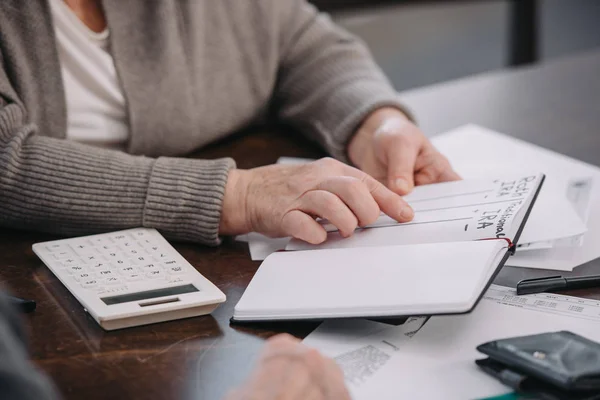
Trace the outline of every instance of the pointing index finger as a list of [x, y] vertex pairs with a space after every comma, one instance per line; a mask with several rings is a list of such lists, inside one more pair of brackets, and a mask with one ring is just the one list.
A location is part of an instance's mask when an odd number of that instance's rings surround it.
[[407, 222], [412, 220], [414, 216], [414, 212], [408, 203], [399, 195], [393, 192], [375, 179], [369, 175], [355, 168], [346, 165], [345, 173], [350, 176], [357, 178], [364, 182], [374, 199], [377, 203], [382, 211], [390, 217], [400, 222]]

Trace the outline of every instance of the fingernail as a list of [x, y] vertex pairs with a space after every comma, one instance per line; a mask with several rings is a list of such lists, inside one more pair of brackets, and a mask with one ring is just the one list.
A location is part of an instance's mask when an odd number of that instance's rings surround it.
[[410, 186], [407, 180], [406, 180], [402, 178], [399, 178], [395, 180], [395, 185], [397, 190], [403, 193], [406, 193], [410, 191]]
[[408, 221], [413, 219], [414, 217], [414, 213], [413, 209], [409, 206], [407, 206], [401, 210], [400, 214], [401, 218]]

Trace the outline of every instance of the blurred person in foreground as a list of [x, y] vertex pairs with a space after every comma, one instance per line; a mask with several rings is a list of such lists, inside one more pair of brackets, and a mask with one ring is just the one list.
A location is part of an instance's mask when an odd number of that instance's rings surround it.
[[[229, 394], [224, 400], [351, 400], [344, 383], [343, 375], [334, 361], [323, 357], [316, 350], [305, 347], [295, 338], [284, 334], [268, 339], [252, 374], [243, 385]], [[51, 381], [28, 361], [23, 328], [20, 320], [5, 294], [0, 291], [0, 391], [2, 400], [58, 400], [60, 396]]]

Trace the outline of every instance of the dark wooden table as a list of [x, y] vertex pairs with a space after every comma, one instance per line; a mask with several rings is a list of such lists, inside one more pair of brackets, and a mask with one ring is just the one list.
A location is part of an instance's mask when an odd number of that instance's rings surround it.
[[[177, 250], [227, 295], [228, 301], [211, 315], [106, 333], [85, 313], [80, 305], [31, 251], [32, 243], [56, 238], [49, 235], [2, 229], [0, 233], [0, 282], [11, 287], [19, 296], [36, 299], [39, 309], [25, 317], [30, 332], [32, 356], [39, 367], [49, 373], [66, 399], [218, 399], [246, 376], [265, 338], [283, 330], [302, 338], [314, 328], [314, 324], [275, 325], [258, 328], [230, 326], [229, 321], [233, 308], [260, 263], [250, 261], [245, 243], [228, 241], [218, 248], [207, 248], [186, 244], [175, 244]], [[435, 133], [474, 121], [595, 164], [600, 164], [600, 80], [600, 52], [555, 62], [543, 67], [490, 74], [404, 93], [403, 97], [414, 110], [426, 131]], [[268, 129], [231, 139], [208, 148], [197, 155], [207, 157], [234, 156], [243, 169], [274, 162], [281, 155], [319, 158], [323, 153], [302, 139], [281, 129], [278, 134]], [[500, 274], [497, 283], [511, 285], [523, 277], [542, 276], [544, 271], [506, 268]], [[595, 261], [576, 269], [575, 274], [600, 273], [600, 262]], [[600, 299], [600, 290], [576, 293]]]

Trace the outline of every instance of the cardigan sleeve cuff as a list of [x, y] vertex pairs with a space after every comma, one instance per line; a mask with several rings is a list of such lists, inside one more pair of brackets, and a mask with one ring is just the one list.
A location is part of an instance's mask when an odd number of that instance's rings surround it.
[[157, 159], [151, 173], [143, 216], [143, 226], [156, 228], [172, 240], [190, 241], [212, 246], [220, 245], [219, 228], [224, 193], [229, 171], [236, 167], [233, 159], [227, 158], [212, 160], [202, 160], [162, 157]]

